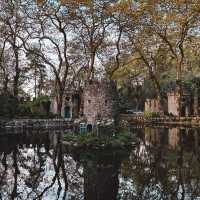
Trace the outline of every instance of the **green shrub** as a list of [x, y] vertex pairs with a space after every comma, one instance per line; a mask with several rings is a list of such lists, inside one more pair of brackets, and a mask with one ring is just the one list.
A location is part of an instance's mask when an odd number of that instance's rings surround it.
[[12, 118], [17, 114], [18, 102], [17, 98], [16, 98], [13, 96], [9, 94], [1, 94], [0, 97], [0, 106], [1, 104], [0, 113], [0, 117], [3, 118]]
[[58, 116], [51, 113], [50, 112], [50, 102], [48, 97], [46, 96], [42, 96], [38, 98], [33, 101], [31, 101], [20, 103], [18, 101], [15, 97], [9, 94], [1, 94], [0, 97], [0, 106], [1, 104], [0, 113], [0, 118], [57, 118]]
[[26, 103], [22, 104], [19, 104], [18, 109], [17, 115], [20, 116], [31, 116], [32, 115], [30, 103]]
[[17, 117], [24, 118], [24, 117], [27, 118], [27, 117], [32, 118], [39, 118], [43, 119], [50, 118], [58, 118], [59, 116], [54, 114], [50, 112], [50, 101], [48, 97], [46, 96], [42, 96], [35, 99], [32, 101], [24, 102], [20, 104], [18, 108]]
[[39, 105], [44, 102], [49, 102], [50, 100], [48, 96], [40, 96], [38, 97], [33, 99], [33, 104], [35, 105]]
[[97, 135], [93, 133], [76, 134], [70, 133], [72, 134], [66, 133], [68, 134], [64, 134], [64, 139], [65, 141], [69, 141], [76, 142], [84, 144], [111, 144], [112, 142], [116, 142], [120, 143], [122, 142], [126, 144], [130, 143], [131, 141], [135, 139], [135, 138], [132, 133], [126, 132], [119, 132], [121, 133], [117, 133], [112, 136], [105, 136], [107, 135], [101, 136], [97, 136]]

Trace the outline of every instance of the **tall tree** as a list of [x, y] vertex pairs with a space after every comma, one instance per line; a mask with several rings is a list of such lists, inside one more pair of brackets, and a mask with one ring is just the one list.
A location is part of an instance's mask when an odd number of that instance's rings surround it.
[[21, 1], [15, 1], [10, 0], [6, 1], [1, 1], [0, 8], [1, 8], [0, 17], [0, 21], [2, 30], [3, 30], [1, 34], [2, 34], [4, 38], [6, 38], [5, 42], [5, 46], [9, 47], [10, 53], [11, 54], [13, 54], [13, 66], [12, 70], [13, 76], [13, 85], [12, 87], [14, 97], [18, 97], [20, 81], [20, 74], [21, 74], [23, 70], [22, 69], [23, 65], [20, 61], [20, 56], [22, 56], [21, 48], [22, 46], [19, 39], [21, 34], [23, 34], [23, 27], [25, 18], [24, 18], [21, 6]]
[[[53, 73], [53, 77], [55, 80], [55, 94], [57, 102], [57, 112], [61, 115], [62, 108], [64, 95], [65, 90], [70, 86], [74, 76], [80, 71], [80, 67], [76, 64], [80, 62], [80, 60], [77, 51], [75, 56], [73, 56], [74, 49], [78, 47], [73, 32], [73, 28], [71, 24], [73, 17], [71, 12], [65, 4], [65, 6], [59, 5], [56, 7], [52, 7], [52, 5], [46, 4], [40, 7], [36, 7], [35, 12], [35, 17], [32, 12], [28, 14], [29, 20], [33, 22], [35, 29], [30, 32], [27, 31], [26, 37], [22, 38], [25, 49], [30, 53], [36, 56], [41, 59], [48, 68], [47, 68], [49, 75]], [[38, 51], [34, 51], [35, 48], [34, 45], [38, 47]]]
[[76, 9], [72, 9], [71, 12], [74, 13], [74, 17], [73, 26], [75, 30], [75, 33], [77, 33], [77, 41], [82, 45], [82, 49], [81, 50], [85, 58], [85, 65], [87, 69], [87, 75], [86, 80], [90, 80], [94, 78], [95, 70], [95, 65], [98, 65], [98, 60], [97, 58], [101, 51], [105, 43], [105, 41], [108, 35], [108, 31], [111, 27], [110, 28], [111, 22], [111, 16], [109, 10], [111, 3], [111, 2], [107, 0], [105, 1], [101, 1], [95, 0], [93, 1], [89, 1], [86, 3], [82, 3], [76, 4], [78, 5], [73, 7]]
[[[136, 37], [140, 37], [141, 32], [146, 33], [146, 35], [150, 37], [147, 45], [152, 42], [156, 40], [155, 44], [148, 46], [145, 45], [145, 48], [150, 52], [146, 52], [149, 58], [152, 54], [151, 50], [156, 51], [159, 46], [163, 45], [172, 59], [176, 70], [176, 78], [179, 109], [179, 115], [181, 115], [181, 111], [182, 87], [182, 71], [185, 66], [187, 62], [187, 58], [185, 56], [185, 51], [188, 47], [192, 48], [192, 44], [188, 45], [191, 41], [191, 37], [197, 36], [197, 31], [199, 27], [199, 12], [200, 6], [194, 1], [179, 1], [181, 2], [173, 1], [142, 1], [138, 2], [134, 1], [126, 1], [124, 4], [126, 5], [123, 10], [128, 16], [132, 16], [134, 23], [136, 18], [139, 26], [137, 32]], [[135, 45], [135, 50], [141, 54], [141, 50], [138, 46], [138, 42], [136, 40]], [[152, 59], [151, 63], [155, 63]], [[144, 56], [141, 57], [145, 58]]]

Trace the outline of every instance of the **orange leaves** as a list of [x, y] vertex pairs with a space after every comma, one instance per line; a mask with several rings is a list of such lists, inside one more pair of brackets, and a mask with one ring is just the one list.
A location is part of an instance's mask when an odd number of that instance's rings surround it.
[[125, 1], [127, 0], [123, 1], [119, 1], [118, 5], [117, 3], [116, 5], [116, 9], [117, 7], [120, 11], [124, 12], [128, 11], [131, 4], [131, 1], [129, 0]]
[[131, 3], [131, 0], [123, 0], [119, 1], [117, 3], [113, 3], [109, 10], [110, 13], [116, 12], [120, 12], [125, 13], [129, 12]]
[[37, 0], [37, 4], [41, 5], [45, 3], [45, 0]]

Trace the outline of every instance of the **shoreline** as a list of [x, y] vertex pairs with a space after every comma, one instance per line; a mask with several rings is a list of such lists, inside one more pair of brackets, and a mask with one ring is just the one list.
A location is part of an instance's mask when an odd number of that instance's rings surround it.
[[195, 127], [200, 127], [200, 116], [198, 117], [167, 117], [169, 116], [161, 117], [150, 117], [146, 118], [143, 116], [134, 116], [130, 114], [121, 114], [120, 116], [120, 120], [124, 120], [128, 122], [128, 123], [142, 125], [146, 125], [150, 126], [155, 125], [175, 126], [182, 126], [186, 127], [190, 126]]
[[[75, 126], [77, 126], [77, 124], [73, 121], [75, 120], [61, 119], [18, 119], [8, 120], [0, 119], [0, 130], [10, 130], [8, 131], [16, 130], [20, 131], [32, 129], [35, 130], [42, 130], [49, 129], [56, 130], [54, 129], [65, 130], [74, 130]], [[146, 127], [144, 126], [151, 127], [161, 126], [166, 127], [193, 127], [200, 128], [200, 117], [167, 117], [169, 116], [163, 117], [151, 117], [146, 118], [143, 116], [134, 116], [130, 114], [120, 114], [119, 118], [120, 123], [124, 121], [130, 125], [137, 126]]]

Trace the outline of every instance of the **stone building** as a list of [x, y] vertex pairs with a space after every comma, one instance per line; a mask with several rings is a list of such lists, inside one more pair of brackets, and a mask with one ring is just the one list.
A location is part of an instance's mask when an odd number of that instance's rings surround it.
[[163, 113], [167, 112], [167, 105], [165, 104], [167, 104], [164, 100], [163, 105], [161, 104], [160, 100], [159, 100], [155, 98], [156, 99], [147, 99], [145, 102], [145, 112], [156, 113], [165, 114]]
[[199, 116], [200, 114], [200, 97], [199, 92], [200, 94], [199, 88], [196, 88], [194, 92], [193, 101], [193, 115], [195, 116]]
[[[200, 92], [199, 88], [197, 88], [193, 90], [195, 91], [188, 91], [185, 89], [184, 88], [183, 93], [181, 99], [181, 105], [180, 112], [181, 116], [199, 116], [200, 114]], [[169, 115], [170, 113], [174, 115], [174, 116], [178, 116], [178, 107], [179, 107], [178, 103], [178, 99], [179, 95], [176, 91], [172, 91], [167, 94], [168, 100], [168, 111]]]
[[116, 105], [116, 97], [115, 88], [112, 83], [104, 81], [98, 82], [100, 81], [92, 81], [84, 88], [83, 93], [83, 114], [85, 118], [88, 123], [94, 124], [96, 120], [108, 119], [112, 119], [115, 115], [117, 110]]
[[[172, 91], [168, 93], [167, 94], [167, 100], [162, 107], [158, 99], [147, 99], [145, 103], [145, 110], [146, 112], [165, 113], [171, 114], [175, 116], [178, 116], [179, 114], [179, 105], [178, 101], [179, 95], [176, 91]], [[185, 90], [184, 90], [183, 94], [181, 98], [181, 105], [180, 112], [181, 116], [199, 116], [200, 112], [200, 97], [198, 93], [200, 92], [196, 91], [192, 93]]]
[[[104, 120], [113, 119], [115, 116], [117, 111], [116, 102], [117, 104], [116, 97], [116, 91], [114, 86], [115, 85], [111, 83], [106, 81], [92, 81], [86, 85], [83, 90], [84, 91], [67, 91], [64, 96], [63, 99], [63, 103], [61, 115], [63, 118], [70, 119], [75, 119], [83, 116], [84, 120], [89, 124], [93, 124], [98, 120]], [[54, 97], [51, 103], [51, 112], [55, 114], [58, 114], [57, 107], [57, 103], [55, 98]]]
[[160, 101], [157, 99], [147, 99], [145, 102], [145, 112], [151, 112], [160, 113], [161, 109]]
[[[194, 95], [192, 95], [188, 93], [184, 92], [181, 99], [181, 105], [180, 112], [181, 116], [190, 116], [194, 115]], [[179, 94], [176, 92], [171, 92], [167, 94], [168, 100], [168, 113], [174, 115], [174, 116], [178, 116], [179, 111], [178, 110], [179, 106], [178, 102]]]
[[[82, 111], [81, 110], [81, 92], [79, 91], [68, 91], [64, 93], [63, 101], [61, 115], [64, 118], [68, 119], [72, 119], [79, 118], [80, 115]], [[55, 114], [58, 114], [57, 107], [57, 102], [55, 97], [54, 97], [51, 103], [51, 112]]]

